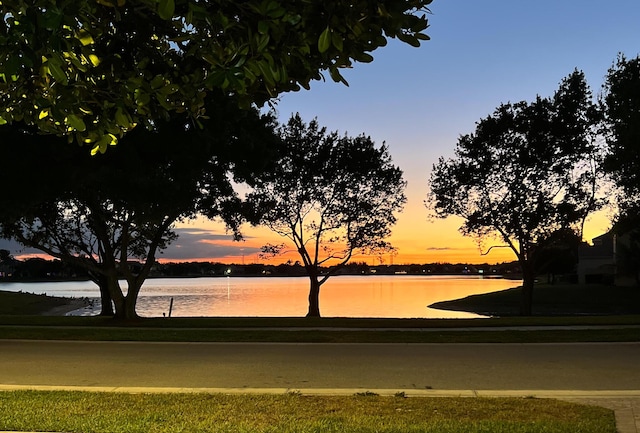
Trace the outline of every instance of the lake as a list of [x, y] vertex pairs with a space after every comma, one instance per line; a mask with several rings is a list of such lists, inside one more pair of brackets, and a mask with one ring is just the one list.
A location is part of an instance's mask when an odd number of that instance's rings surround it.
[[[137, 306], [138, 314], [144, 317], [161, 317], [169, 312], [170, 302], [173, 297], [172, 316], [189, 317], [214, 316], [227, 317], [269, 317], [288, 316], [299, 317], [307, 314], [308, 277], [212, 277], [208, 278], [170, 278], [148, 279], [143, 286]], [[469, 313], [433, 309], [426, 307], [435, 302], [506, 289], [520, 285], [521, 281], [477, 276], [368, 275], [364, 276], [333, 276], [322, 286], [320, 296], [320, 310], [323, 317], [385, 317], [408, 318], [470, 318], [479, 316]], [[72, 282], [0, 283], [0, 290], [19, 291], [55, 296], [99, 299], [99, 292], [96, 285], [88, 281]], [[89, 309], [73, 313], [79, 315], [92, 315], [95, 311]]]

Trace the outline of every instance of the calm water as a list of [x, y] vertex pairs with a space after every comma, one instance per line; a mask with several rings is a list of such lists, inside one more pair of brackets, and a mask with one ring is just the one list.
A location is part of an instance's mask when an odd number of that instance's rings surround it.
[[[219, 277], [215, 278], [184, 278], [150, 279], [145, 282], [138, 303], [138, 314], [147, 317], [159, 317], [169, 312], [170, 299], [174, 299], [172, 316], [304, 316], [307, 311], [308, 279], [304, 277], [270, 277], [262, 278]], [[472, 276], [422, 276], [402, 275], [398, 276], [336, 276], [329, 279], [321, 288], [320, 301], [321, 314], [325, 317], [348, 317], [449, 318], [478, 317], [473, 314], [433, 309], [426, 307], [435, 302], [460, 298], [465, 296], [501, 290], [517, 286], [520, 281]], [[100, 298], [97, 286], [90, 282], [49, 282], [45, 283], [0, 283], [0, 290], [19, 291], [56, 296], [85, 298]], [[75, 314], [92, 314], [91, 310]]]

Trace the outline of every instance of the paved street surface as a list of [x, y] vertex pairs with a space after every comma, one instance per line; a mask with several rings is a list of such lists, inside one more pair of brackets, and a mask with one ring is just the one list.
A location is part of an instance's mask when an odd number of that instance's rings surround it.
[[505, 390], [640, 390], [640, 343], [548, 344], [315, 344], [225, 343], [175, 343], [18, 341], [0, 340], [0, 384], [91, 386], [132, 386], [222, 388], [344, 388]]
[[570, 399], [604, 405], [616, 409], [620, 432], [636, 433], [640, 424], [640, 343], [506, 344], [316, 344], [228, 343], [172, 343], [29, 341], [0, 340], [0, 389], [29, 387], [119, 390], [151, 389], [168, 391], [188, 388], [205, 391], [263, 391], [283, 392], [287, 389], [331, 393], [366, 391], [406, 392], [421, 395], [531, 395]]

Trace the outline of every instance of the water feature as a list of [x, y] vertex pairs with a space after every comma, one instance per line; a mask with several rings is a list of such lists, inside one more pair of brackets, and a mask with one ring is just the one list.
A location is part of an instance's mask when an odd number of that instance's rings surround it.
[[[305, 316], [307, 309], [308, 281], [307, 277], [214, 277], [209, 278], [170, 278], [148, 279], [143, 286], [137, 306], [138, 313], [145, 317], [161, 317], [168, 312], [173, 297], [172, 316], [222, 316], [226, 317], [247, 316]], [[435, 302], [460, 298], [465, 296], [502, 290], [520, 285], [520, 281], [474, 276], [368, 275], [364, 276], [333, 276], [322, 287], [320, 297], [320, 310], [324, 317], [349, 317], [450, 318], [479, 317], [474, 314], [433, 309], [426, 307]], [[19, 291], [57, 296], [95, 299], [99, 301], [99, 293], [96, 285], [89, 281], [83, 282], [0, 283], [0, 290]], [[74, 314], [93, 314], [92, 309]]]

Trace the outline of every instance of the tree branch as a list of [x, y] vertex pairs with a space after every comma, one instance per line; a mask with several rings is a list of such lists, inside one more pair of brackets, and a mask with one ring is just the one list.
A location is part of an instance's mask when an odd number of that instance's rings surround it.
[[481, 250], [481, 255], [488, 255], [493, 248], [509, 248], [513, 249], [513, 247], [509, 245], [496, 245], [489, 247], [489, 249], [485, 252], [483, 253]]

